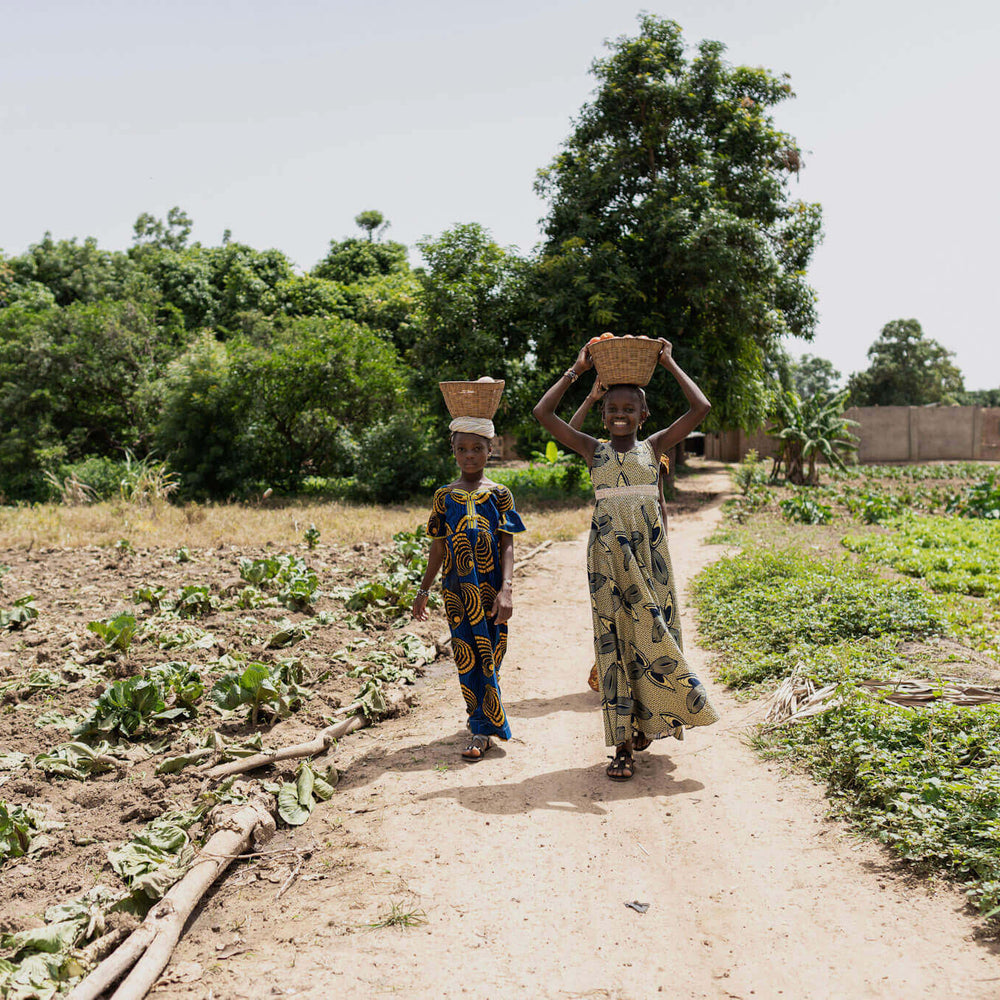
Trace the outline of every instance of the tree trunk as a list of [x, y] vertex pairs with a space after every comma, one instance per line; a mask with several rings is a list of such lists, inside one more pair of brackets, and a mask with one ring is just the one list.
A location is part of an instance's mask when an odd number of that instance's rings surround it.
[[803, 463], [801, 449], [801, 445], [797, 442], [789, 442], [787, 447], [786, 458], [786, 478], [789, 483], [796, 485], [804, 485], [804, 480]]

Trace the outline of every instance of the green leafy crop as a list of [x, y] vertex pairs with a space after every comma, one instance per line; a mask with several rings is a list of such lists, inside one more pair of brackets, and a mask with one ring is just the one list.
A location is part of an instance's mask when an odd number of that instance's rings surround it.
[[19, 805], [10, 805], [0, 798], [0, 864], [10, 858], [16, 858], [28, 854], [31, 849], [32, 839], [40, 830], [39, 817], [31, 810]]
[[290, 660], [275, 665], [252, 661], [241, 671], [226, 672], [214, 685], [211, 692], [212, 701], [220, 710], [231, 711], [245, 705], [250, 706], [250, 723], [256, 727], [261, 709], [276, 718], [283, 718], [298, 708], [307, 691], [301, 684], [303, 677], [303, 669], [300, 661]]
[[34, 603], [34, 595], [25, 595], [15, 601], [10, 609], [0, 609], [0, 627], [13, 631], [21, 628], [29, 622], [38, 617], [38, 611]]
[[834, 512], [830, 506], [819, 501], [806, 490], [796, 492], [793, 496], [780, 501], [779, 506], [787, 520], [807, 524], [825, 524], [831, 521]]
[[302, 559], [289, 554], [252, 560], [244, 558], [239, 561], [240, 576], [248, 583], [264, 591], [274, 593], [280, 603], [292, 610], [307, 610], [318, 597], [319, 583], [317, 574], [308, 568]]
[[74, 736], [108, 735], [113, 738], [121, 736], [131, 737], [152, 725], [169, 721], [196, 711], [195, 705], [204, 690], [198, 673], [185, 663], [173, 662], [152, 669], [147, 675], [132, 677], [112, 683], [93, 704], [91, 713], [74, 731]]
[[138, 627], [136, 618], [126, 612], [104, 621], [92, 621], [87, 624], [87, 629], [100, 637], [104, 642], [107, 650], [112, 651], [127, 652], [136, 634]]
[[993, 705], [970, 708], [942, 704], [913, 711], [855, 695], [836, 708], [796, 726], [784, 727], [765, 738], [771, 754], [802, 762], [815, 776], [825, 779], [846, 814], [905, 859], [943, 869], [968, 885], [969, 899], [990, 915], [1000, 912], [1000, 769], [1000, 707]]
[[[701, 630], [709, 644], [723, 651], [720, 674], [727, 683], [738, 687], [789, 674], [798, 659], [808, 651], [848, 643], [878, 644], [886, 656], [899, 639], [945, 634], [948, 616], [940, 600], [915, 583], [885, 580], [874, 571], [848, 559], [821, 561], [792, 549], [762, 549], [718, 561], [699, 574], [695, 587]], [[838, 653], [831, 662], [843, 662]]]

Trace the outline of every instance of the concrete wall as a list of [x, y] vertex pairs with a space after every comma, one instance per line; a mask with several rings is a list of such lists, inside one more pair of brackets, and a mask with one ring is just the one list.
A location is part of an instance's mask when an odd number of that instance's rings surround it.
[[[968, 407], [890, 407], [850, 408], [844, 415], [860, 424], [853, 430], [859, 439], [858, 461], [863, 463], [888, 462], [964, 461], [1000, 461], [1000, 408]], [[730, 431], [719, 434], [707, 434], [705, 440], [705, 457], [732, 463], [738, 461], [753, 447], [761, 457], [772, 457], [776, 449], [774, 440], [763, 432]]]
[[754, 432], [746, 432], [742, 430], [705, 434], [704, 457], [718, 461], [729, 462], [738, 462], [749, 450], [756, 450], [759, 458], [771, 458], [777, 453], [777, 441], [762, 428]]

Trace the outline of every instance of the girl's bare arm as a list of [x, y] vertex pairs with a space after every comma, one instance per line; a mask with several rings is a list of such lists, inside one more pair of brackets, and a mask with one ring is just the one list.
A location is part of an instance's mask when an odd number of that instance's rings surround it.
[[[426, 571], [420, 589], [429, 590], [437, 576], [443, 562], [445, 547], [444, 538], [434, 538], [431, 543]], [[429, 595], [418, 595], [413, 602], [412, 611], [412, 617], [416, 620], [421, 621], [426, 620], [427, 614], [426, 609]]]
[[590, 391], [585, 399], [571, 418], [569, 422], [569, 426], [577, 430], [581, 430], [586, 417], [594, 402], [600, 400], [607, 391], [605, 387], [601, 385], [598, 377], [595, 377], [594, 383]]
[[711, 405], [696, 383], [684, 372], [673, 358], [670, 343], [661, 338], [662, 345], [659, 361], [676, 379], [689, 405], [688, 411], [666, 428], [651, 435], [648, 440], [653, 449], [656, 459], [683, 441], [702, 421], [711, 409]]
[[[592, 461], [598, 441], [567, 423], [556, 415], [555, 410], [573, 379], [563, 374], [547, 391], [533, 409], [533, 414], [539, 422], [557, 441], [581, 455], [589, 466]], [[571, 369], [578, 375], [594, 366], [585, 346], [580, 352]]]
[[502, 584], [497, 594], [488, 616], [494, 619], [498, 625], [508, 621], [512, 615], [513, 607], [512, 601], [513, 549], [513, 536], [508, 532], [500, 532], [499, 540], [502, 574]]

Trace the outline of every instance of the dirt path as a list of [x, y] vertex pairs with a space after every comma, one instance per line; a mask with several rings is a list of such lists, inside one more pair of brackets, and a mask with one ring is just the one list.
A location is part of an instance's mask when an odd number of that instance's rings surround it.
[[[689, 611], [684, 616], [687, 654], [724, 716], [718, 725], [646, 753], [633, 782], [608, 782], [597, 696], [584, 684], [592, 652], [583, 540], [554, 545], [517, 587], [503, 693], [516, 737], [501, 751], [473, 766], [461, 762], [460, 696], [450, 671], [430, 680], [414, 713], [345, 742], [337, 758], [345, 773], [336, 796], [295, 835], [272, 841], [271, 850], [307, 845], [310, 857], [276, 854], [234, 877], [210, 899], [178, 949], [169, 986], [154, 995], [214, 997], [308, 996], [510, 997], [689, 998], [987, 998], [1000, 994], [1000, 961], [993, 946], [976, 942], [960, 894], [899, 875], [884, 853], [824, 819], [825, 801], [811, 784], [758, 761], [739, 736], [761, 705], [740, 705], [711, 682]], [[681, 587], [720, 550], [702, 543], [719, 517], [717, 505], [671, 521], [671, 551]], [[369, 929], [394, 910], [398, 919], [423, 912], [427, 923]], [[725, 478], [715, 472], [694, 488], [726, 490]], [[650, 904], [644, 915], [624, 906], [632, 899]], [[297, 869], [297, 881], [282, 894], [283, 882]]]

